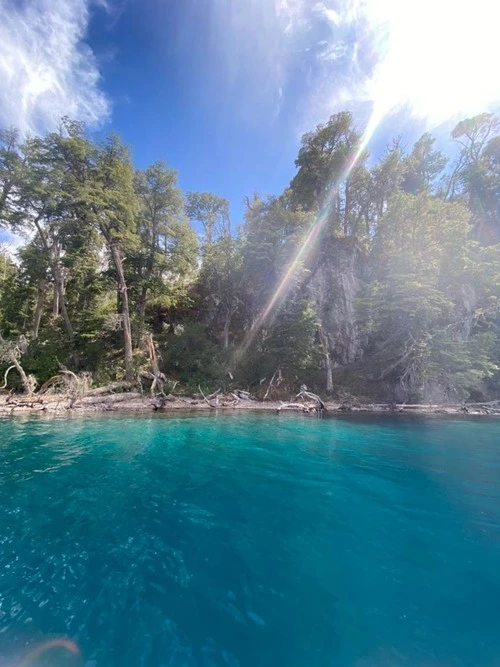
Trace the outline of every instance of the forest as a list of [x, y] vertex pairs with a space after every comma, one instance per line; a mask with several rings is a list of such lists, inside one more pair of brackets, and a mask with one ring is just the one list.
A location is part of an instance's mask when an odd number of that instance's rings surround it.
[[0, 227], [21, 240], [15, 253], [4, 245], [0, 254], [0, 374], [2, 391], [33, 394], [66, 371], [96, 387], [122, 382], [189, 396], [200, 387], [205, 391], [242, 389], [262, 398], [294, 395], [303, 384], [321, 396], [354, 397], [369, 401], [442, 403], [494, 399], [500, 396], [500, 120], [489, 112], [460, 121], [451, 133], [446, 154], [437, 149], [435, 137], [426, 132], [410, 147], [397, 137], [378, 160], [372, 160], [349, 112], [341, 112], [303, 136], [295, 163], [296, 173], [283, 193], [265, 197], [248, 193], [243, 221], [232, 221], [228, 201], [216, 193], [180, 191], [175, 170], [160, 160], [144, 170], [135, 168], [128, 149], [115, 134], [97, 143], [81, 123], [63, 117], [56, 132], [24, 139], [14, 128], [0, 132]]

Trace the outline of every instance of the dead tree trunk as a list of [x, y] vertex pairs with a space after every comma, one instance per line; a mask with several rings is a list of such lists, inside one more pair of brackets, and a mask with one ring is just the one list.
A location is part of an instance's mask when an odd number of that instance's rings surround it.
[[143, 340], [145, 324], [145, 318], [147, 302], [147, 295], [148, 289], [147, 285], [143, 285], [139, 299], [137, 311], [138, 313], [138, 323], [136, 341], [136, 346], [138, 349], [141, 345]]
[[127, 380], [131, 381], [134, 375], [133, 368], [133, 362], [132, 341], [130, 315], [127, 286], [123, 269], [123, 261], [120, 248], [114, 240], [109, 243], [111, 256], [116, 272], [116, 278], [118, 291], [120, 296], [122, 324], [124, 347], [125, 375]]
[[143, 374], [147, 377], [153, 380], [151, 388], [151, 394], [153, 396], [157, 387], [162, 395], [165, 395], [164, 390], [164, 386], [167, 381], [166, 377], [160, 370], [152, 334], [150, 333], [147, 337], [146, 342], [151, 370], [149, 374]]
[[321, 324], [319, 326], [319, 334], [321, 345], [323, 351], [325, 363], [326, 375], [326, 391], [330, 394], [333, 390], [333, 366], [330, 354], [329, 348], [328, 339]]
[[19, 361], [19, 358], [22, 353], [19, 347], [19, 344], [12, 344], [8, 342], [0, 335], [1, 357], [8, 362], [12, 364], [5, 373], [4, 378], [4, 384], [1, 389], [6, 389], [9, 371], [15, 368], [18, 372], [21, 378], [23, 386], [28, 396], [32, 395], [36, 386], [36, 382], [33, 376], [27, 376]]
[[38, 289], [37, 302], [34, 316], [33, 327], [33, 338], [37, 340], [39, 331], [45, 300], [47, 293], [47, 283], [46, 279], [40, 279], [38, 282]]
[[274, 384], [274, 382], [277, 375], [278, 377], [278, 385], [281, 381], [281, 369], [279, 366], [275, 371], [270, 381], [267, 389], [265, 395], [264, 394], [263, 400], [267, 400], [268, 397]]

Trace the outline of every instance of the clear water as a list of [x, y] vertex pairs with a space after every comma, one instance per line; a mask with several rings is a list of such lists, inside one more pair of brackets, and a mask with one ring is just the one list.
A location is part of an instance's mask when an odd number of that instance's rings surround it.
[[175, 666], [268, 666], [471, 665], [500, 666], [500, 422], [486, 419], [318, 419], [276, 415], [199, 416], [0, 421], [0, 665]]

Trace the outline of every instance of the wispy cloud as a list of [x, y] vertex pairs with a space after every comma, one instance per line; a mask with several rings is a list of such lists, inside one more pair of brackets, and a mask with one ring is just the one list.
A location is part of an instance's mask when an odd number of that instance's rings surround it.
[[93, 124], [104, 120], [110, 115], [110, 103], [101, 88], [99, 69], [95, 55], [85, 41], [90, 18], [91, 4], [105, 6], [104, 1], [93, 3], [88, 0], [0, 0], [0, 126], [14, 125], [24, 133], [36, 134], [54, 126], [63, 114]]
[[[225, 41], [228, 67], [238, 87], [242, 81], [242, 73], [251, 71], [247, 92], [254, 105], [272, 102], [280, 114], [292, 106], [299, 126], [304, 129], [344, 106], [375, 108], [379, 117], [403, 107], [432, 127], [454, 116], [478, 113], [500, 103], [500, 79], [493, 74], [497, 58], [497, 34], [500, 21], [500, 5], [489, 0], [477, 0], [473, 3], [458, 3], [454, 0], [303, 0], [247, 0], [241, 3], [213, 0], [219, 10], [217, 38]], [[248, 102], [241, 87], [241, 98]]]

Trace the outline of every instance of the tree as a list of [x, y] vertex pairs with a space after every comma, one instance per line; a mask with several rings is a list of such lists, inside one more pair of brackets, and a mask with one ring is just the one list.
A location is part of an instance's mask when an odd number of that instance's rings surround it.
[[470, 213], [459, 203], [447, 203], [423, 193], [417, 196], [402, 194], [394, 196], [385, 215], [379, 224], [372, 257], [373, 279], [370, 284], [368, 302], [369, 322], [365, 323], [371, 334], [371, 364], [377, 379], [399, 387], [406, 399], [424, 399], [434, 396], [439, 386], [442, 397], [463, 399], [471, 387], [494, 370], [494, 364], [488, 356], [491, 345], [491, 336], [484, 337], [483, 332], [471, 325], [477, 316], [477, 305], [480, 295], [479, 289], [472, 294], [476, 306], [465, 302], [465, 282], [471, 255], [468, 240]]
[[115, 273], [120, 317], [122, 324], [126, 380], [132, 380], [134, 375], [132, 334], [128, 290], [124, 269], [125, 251], [132, 249], [137, 245], [135, 218], [137, 211], [137, 201], [134, 189], [133, 169], [128, 151], [117, 137], [112, 134], [105, 143], [97, 147], [89, 146], [87, 157], [89, 176], [85, 181], [81, 190], [77, 189], [79, 206], [77, 211], [80, 218], [93, 226], [102, 235], [109, 253]]
[[133, 269], [136, 275], [131, 277], [134, 286], [138, 292], [137, 318], [137, 347], [142, 342], [146, 310], [149, 294], [168, 295], [173, 299], [184, 281], [193, 275], [193, 259], [196, 255], [196, 238], [184, 216], [184, 202], [181, 192], [177, 186], [177, 174], [161, 162], [157, 162], [143, 172], [137, 171], [135, 177], [135, 186], [139, 204], [137, 219], [137, 230], [139, 243], [132, 257]]
[[[302, 282], [304, 275], [304, 261], [296, 261], [297, 253], [301, 247], [314, 219], [313, 214], [295, 210], [290, 204], [293, 194], [288, 190], [280, 197], [270, 197], [265, 201], [256, 196], [247, 210], [244, 225], [242, 230], [243, 256], [242, 266], [245, 295], [245, 307], [249, 326], [253, 325], [287, 274], [289, 278], [283, 284], [279, 299], [284, 300], [294, 287]], [[307, 250], [313, 252], [314, 248], [310, 246]]]
[[360, 217], [369, 213], [365, 210], [366, 202], [364, 197], [357, 201], [355, 195], [360, 190], [364, 195], [366, 175], [363, 165], [368, 156], [365, 150], [360, 152], [360, 136], [352, 127], [353, 120], [351, 112], [342, 112], [330, 117], [326, 125], [318, 125], [315, 131], [304, 134], [298, 156], [295, 162], [298, 171], [290, 184], [291, 202], [295, 209], [315, 212], [326, 207], [322, 214], [328, 216], [332, 230], [345, 235], [358, 231]]
[[204, 245], [207, 246], [219, 237], [227, 237], [231, 235], [231, 226], [228, 200], [208, 192], [198, 193], [192, 192], [186, 194], [186, 212], [190, 220], [201, 224], [203, 231], [203, 237]]
[[286, 391], [294, 390], [317, 369], [321, 355], [317, 340], [317, 325], [314, 304], [298, 292], [282, 305], [271, 322], [261, 328], [240, 362], [243, 375], [248, 383], [257, 387], [264, 378], [270, 382], [279, 378], [278, 384]]
[[5, 223], [12, 208], [12, 199], [15, 199], [16, 189], [19, 184], [20, 172], [22, 164], [22, 159], [20, 153], [19, 138], [19, 134], [16, 129], [10, 129], [0, 130], [0, 223]]
[[391, 199], [400, 189], [404, 180], [407, 167], [405, 163], [403, 152], [400, 145], [400, 139], [394, 141], [386, 150], [381, 160], [376, 164], [372, 170], [372, 199], [374, 204], [376, 220], [379, 220], [387, 210]]
[[54, 285], [56, 315], [61, 313], [68, 339], [73, 339], [74, 330], [67, 310], [64, 285], [65, 281], [61, 262], [63, 251], [60, 235], [66, 219], [68, 198], [64, 186], [64, 172], [58, 156], [58, 145], [62, 137], [52, 132], [43, 138], [32, 138], [16, 148], [13, 143], [9, 149], [10, 153], [17, 150], [17, 159], [10, 155], [9, 160], [11, 164], [15, 164], [15, 184], [10, 186], [9, 193], [4, 203], [3, 213], [4, 219], [14, 231], [29, 237], [36, 235], [51, 272]]
[[416, 142], [410, 154], [405, 160], [406, 167], [402, 183], [402, 189], [411, 194], [415, 194], [426, 191], [432, 192], [436, 180], [446, 166], [448, 160], [441, 152], [434, 149], [435, 139], [427, 131]]
[[208, 320], [213, 331], [218, 332], [222, 331], [222, 345], [225, 350], [229, 347], [232, 320], [241, 304], [242, 272], [242, 266], [241, 245], [230, 236], [225, 236], [206, 246], [199, 278], [199, 291]]
[[485, 244], [492, 244], [500, 242], [500, 136], [494, 136], [484, 145], [478, 159], [463, 167], [460, 176], [464, 194], [468, 199], [468, 204], [472, 214], [475, 237]]
[[498, 133], [500, 129], [500, 119], [490, 113], [485, 113], [466, 119], [458, 123], [450, 135], [460, 145], [460, 153], [450, 177], [446, 193], [447, 197], [460, 197], [466, 199], [472, 213], [475, 237], [484, 243], [497, 243], [500, 239], [500, 226], [499, 222], [500, 204], [500, 190], [498, 179], [500, 168], [500, 147]]

